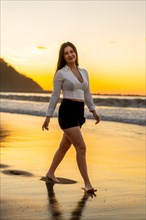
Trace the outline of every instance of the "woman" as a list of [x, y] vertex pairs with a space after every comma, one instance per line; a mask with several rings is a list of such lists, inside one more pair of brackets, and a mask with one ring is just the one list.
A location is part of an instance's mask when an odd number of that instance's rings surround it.
[[55, 176], [55, 171], [61, 161], [73, 143], [76, 150], [76, 157], [79, 170], [84, 180], [85, 188], [83, 188], [86, 192], [93, 193], [96, 191], [92, 186], [88, 175], [86, 161], [86, 146], [81, 133], [81, 126], [85, 123], [84, 112], [84, 102], [85, 102], [96, 121], [95, 124], [99, 123], [100, 120], [95, 110], [95, 106], [90, 92], [89, 85], [88, 74], [85, 69], [79, 68], [78, 61], [78, 56], [76, 48], [71, 42], [67, 42], [62, 44], [59, 52], [59, 56], [57, 66], [57, 70], [54, 79], [54, 88], [49, 104], [48, 109], [45, 120], [42, 126], [42, 130], [46, 129], [47, 131], [49, 125], [51, 116], [52, 116], [60, 96], [61, 89], [63, 93], [63, 98], [59, 110], [58, 118], [59, 124], [63, 132], [63, 136], [59, 147], [54, 156], [51, 166], [46, 175], [46, 178], [53, 181], [53, 182], [58, 183], [59, 181]]

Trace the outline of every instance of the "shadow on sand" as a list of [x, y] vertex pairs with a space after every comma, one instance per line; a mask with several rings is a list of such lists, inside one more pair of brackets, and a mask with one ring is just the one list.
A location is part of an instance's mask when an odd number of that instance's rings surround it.
[[[47, 183], [46, 181], [46, 185], [48, 193], [49, 209], [50, 212], [51, 210], [52, 220], [64, 220], [64, 217], [62, 216], [63, 212], [61, 212], [59, 203], [56, 198], [54, 190], [54, 183]], [[70, 220], [80, 220], [82, 216], [82, 213], [85, 207], [85, 205], [89, 197], [93, 197], [92, 198], [96, 196], [95, 192], [94, 194], [90, 194], [85, 192], [84, 193], [81, 199], [77, 203], [76, 207], [75, 208], [71, 213]]]

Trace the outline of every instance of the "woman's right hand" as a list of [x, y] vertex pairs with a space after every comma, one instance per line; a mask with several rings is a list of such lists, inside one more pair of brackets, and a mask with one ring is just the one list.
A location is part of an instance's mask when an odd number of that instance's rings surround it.
[[42, 130], [47, 129], [45, 130], [49, 130], [48, 126], [49, 126], [50, 121], [50, 117], [48, 116], [47, 116], [42, 126]]

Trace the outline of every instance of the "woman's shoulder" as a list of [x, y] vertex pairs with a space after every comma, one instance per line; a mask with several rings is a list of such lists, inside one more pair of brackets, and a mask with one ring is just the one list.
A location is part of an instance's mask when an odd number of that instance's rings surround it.
[[56, 71], [55, 75], [55, 79], [56, 79], [59, 80], [57, 79], [62, 80], [63, 78], [63, 71], [62, 73], [61, 69], [60, 69]]
[[64, 74], [64, 73], [67, 69], [67, 67], [65, 66], [61, 68], [56, 71], [56, 74]]

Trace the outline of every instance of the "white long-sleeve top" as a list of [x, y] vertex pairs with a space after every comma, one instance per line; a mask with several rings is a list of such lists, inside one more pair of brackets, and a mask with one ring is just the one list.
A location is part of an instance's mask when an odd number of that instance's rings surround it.
[[63, 96], [63, 98], [75, 100], [80, 100], [85, 101], [86, 104], [89, 110], [90, 111], [95, 110], [95, 106], [92, 98], [89, 86], [89, 83], [88, 74], [86, 70], [78, 67], [78, 69], [83, 79], [83, 82], [80, 82], [74, 74], [69, 67], [70, 66], [65, 65], [63, 68], [58, 70], [55, 75], [53, 83], [54, 87], [53, 92], [50, 99], [49, 105], [47, 111], [46, 116], [52, 116], [56, 107], [58, 101], [60, 97], [60, 93], [62, 90]]

